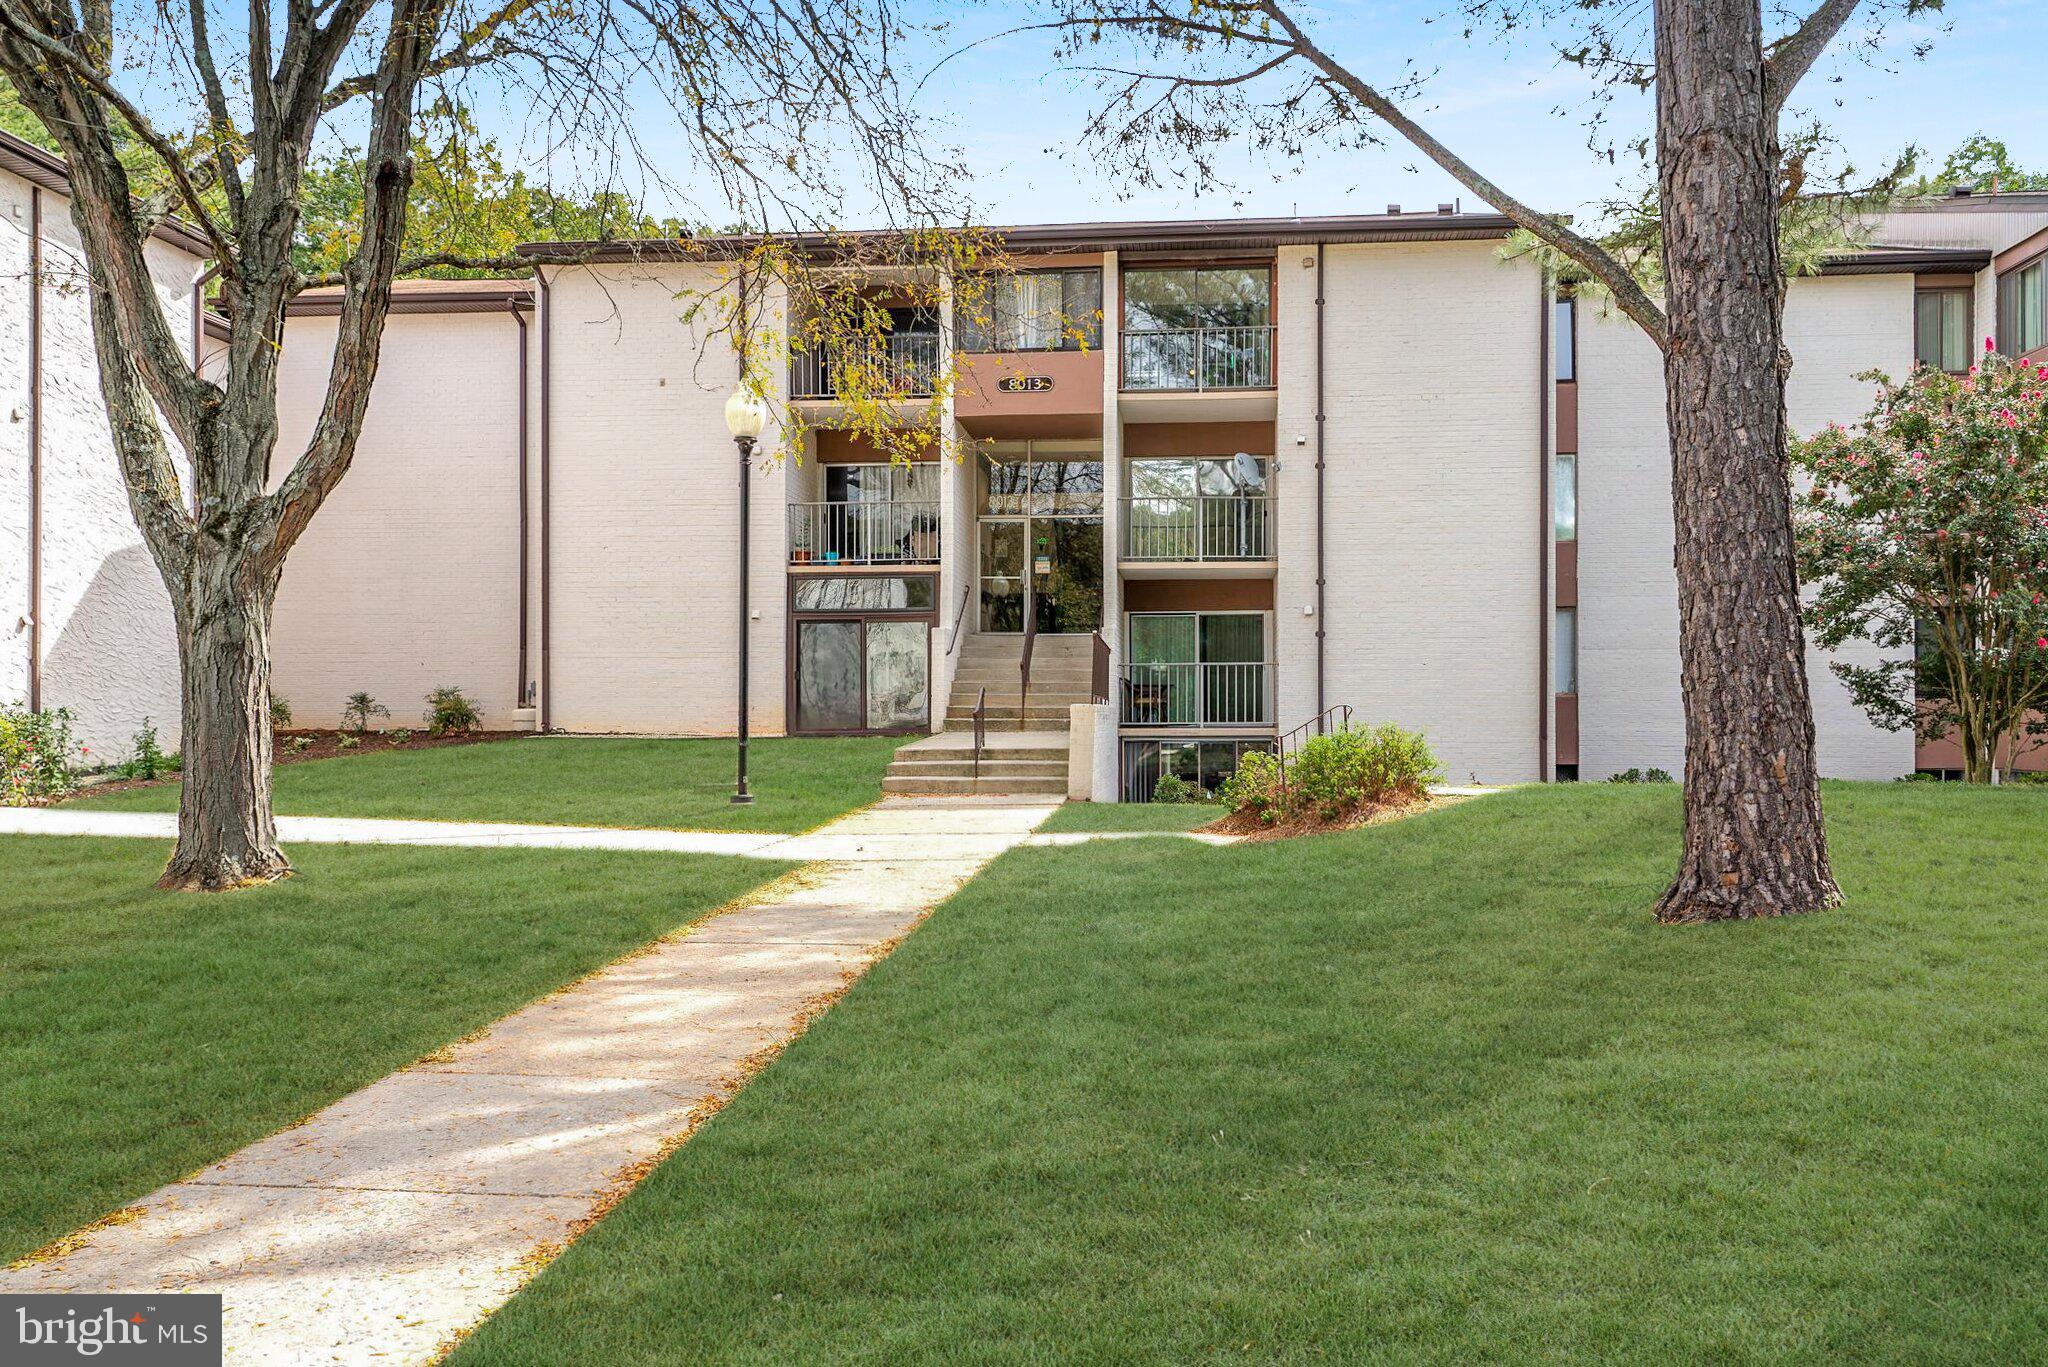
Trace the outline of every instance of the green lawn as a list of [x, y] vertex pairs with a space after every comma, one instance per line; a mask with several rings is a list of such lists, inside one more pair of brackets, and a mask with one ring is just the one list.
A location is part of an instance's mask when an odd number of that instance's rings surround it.
[[1049, 832], [1183, 831], [1210, 824], [1227, 814], [1219, 804], [1066, 803], [1039, 829]]
[[1696, 929], [1658, 928], [1647, 914], [1677, 847], [1678, 790], [1590, 786], [1518, 790], [1341, 837], [1225, 848], [1140, 840], [1013, 852], [945, 906], [619, 1208], [466, 1342], [458, 1366], [576, 1362], [1638, 1361], [2040, 1361], [2048, 1322], [2048, 792], [1832, 786], [1827, 796], [1847, 908], [1817, 917]]
[[270, 887], [210, 897], [151, 891], [169, 850], [158, 842], [51, 837], [0, 837], [0, 1263], [274, 1131], [776, 876], [786, 867], [756, 860], [589, 852], [301, 846], [292, 851], [301, 876]]
[[[627, 827], [798, 832], [878, 800], [883, 773], [901, 738], [767, 738], [750, 744], [750, 786], [758, 801], [748, 808], [731, 805], [736, 751], [734, 740], [545, 737], [446, 748], [361, 754], [277, 766], [274, 803], [279, 814], [524, 822]], [[73, 805], [107, 810], [175, 811], [178, 800], [175, 784], [80, 799]]]

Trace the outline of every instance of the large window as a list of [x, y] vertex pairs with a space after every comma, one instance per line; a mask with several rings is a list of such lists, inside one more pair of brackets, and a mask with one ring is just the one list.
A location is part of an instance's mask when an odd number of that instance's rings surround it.
[[1553, 484], [1554, 506], [1554, 536], [1557, 541], [1568, 542], [1576, 540], [1577, 485], [1576, 454], [1561, 453], [1555, 456], [1555, 472]]
[[1970, 293], [1965, 289], [1925, 289], [1915, 293], [1915, 358], [1917, 364], [1952, 372], [1966, 371], [1972, 361], [1969, 335]]
[[1263, 264], [1249, 267], [1182, 269], [1135, 269], [1124, 272], [1125, 330], [1133, 332], [1206, 328], [1263, 327], [1270, 322], [1270, 269]]
[[1136, 390], [1268, 388], [1273, 384], [1271, 320], [1271, 278], [1268, 266], [1134, 270], [1124, 271], [1123, 388]]
[[1136, 561], [1178, 561], [1218, 559], [1264, 559], [1271, 556], [1267, 494], [1268, 460], [1241, 452], [1228, 457], [1138, 459], [1128, 462], [1124, 558]]
[[1168, 772], [1201, 787], [1207, 797], [1214, 798], [1245, 752], [1253, 750], [1271, 751], [1274, 742], [1269, 738], [1180, 740], [1176, 741], [1133, 740], [1124, 742], [1124, 770], [1123, 797], [1126, 802], [1149, 802], [1160, 777]]
[[798, 578], [792, 591], [791, 729], [800, 733], [915, 732], [929, 725], [929, 640], [933, 628], [934, 580], [928, 576], [818, 577]]
[[2000, 347], [2007, 355], [2018, 355], [2034, 351], [2048, 344], [2048, 333], [2044, 333], [2044, 292], [2048, 292], [2048, 257], [2000, 277], [1999, 285], [2000, 315]]
[[1271, 667], [1265, 650], [1266, 622], [1264, 613], [1133, 613], [1129, 617], [1122, 720], [1131, 725], [1203, 726], [1251, 726], [1271, 723]]
[[1100, 346], [1102, 295], [1099, 267], [1025, 273], [986, 280], [976, 288], [968, 289], [957, 310], [959, 347], [972, 353], [1091, 349]]

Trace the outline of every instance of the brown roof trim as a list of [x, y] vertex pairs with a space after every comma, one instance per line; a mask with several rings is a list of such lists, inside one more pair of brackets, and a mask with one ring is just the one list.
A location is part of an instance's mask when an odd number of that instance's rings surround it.
[[2048, 212], [2048, 191], [1986, 191], [1960, 195], [1937, 196], [1905, 200], [1891, 206], [1893, 211], [1925, 213], [1941, 213], [1957, 211], [2019, 213], [2034, 211]]
[[[531, 281], [521, 279], [500, 281], [396, 281], [390, 308], [391, 314], [466, 313], [501, 313], [509, 309], [530, 310], [534, 307]], [[304, 291], [286, 303], [286, 317], [339, 317], [343, 297], [338, 290]]]
[[[1202, 250], [1207, 252], [1269, 249], [1288, 244], [1478, 240], [1504, 238], [1515, 229], [1511, 220], [1496, 214], [1409, 213], [1405, 214], [1114, 222], [997, 227], [986, 230], [1010, 249], [1042, 253], [1065, 252]], [[729, 256], [764, 240], [753, 235], [718, 235], [687, 239], [660, 239], [607, 242], [539, 242], [520, 245], [516, 252], [529, 257], [579, 255], [592, 262], [702, 260]], [[823, 255], [845, 246], [885, 241], [897, 235], [894, 230], [855, 230], [842, 233], [793, 233], [780, 238], [806, 254]]]
[[203, 332], [206, 337], [217, 340], [227, 340], [231, 334], [231, 327], [229, 319], [225, 315], [208, 308], [203, 315]]
[[1994, 261], [1997, 271], [2002, 274], [2031, 263], [2036, 258], [2048, 251], [2048, 226], [2016, 242], [1998, 254]]
[[[68, 167], [64, 159], [15, 135], [0, 130], [0, 169], [11, 172], [46, 190], [70, 197], [71, 189]], [[151, 235], [203, 260], [210, 260], [214, 254], [211, 242], [180, 221], [173, 219], [162, 222]]]
[[1822, 264], [1819, 274], [1832, 277], [1898, 273], [1933, 274], [1967, 272], [1973, 274], [1991, 265], [1991, 254], [1988, 249], [1884, 246], [1874, 246], [1831, 256]]

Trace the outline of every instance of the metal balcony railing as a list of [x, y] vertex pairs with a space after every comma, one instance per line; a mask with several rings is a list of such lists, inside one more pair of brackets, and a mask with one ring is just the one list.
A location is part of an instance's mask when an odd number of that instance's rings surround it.
[[1261, 389], [1274, 387], [1273, 327], [1265, 325], [1166, 330], [1136, 330], [1122, 334], [1123, 389], [1143, 391], [1197, 391]]
[[940, 519], [938, 501], [872, 501], [848, 502], [812, 502], [788, 504], [789, 556], [792, 564], [934, 564], [939, 561]]
[[1269, 496], [1226, 495], [1222, 496], [1149, 496], [1123, 499], [1123, 559], [1129, 561], [1226, 561], [1263, 560], [1273, 558]]
[[1132, 663], [1122, 666], [1122, 722], [1129, 725], [1204, 727], [1273, 725], [1274, 719], [1273, 662], [1261, 663]]
[[[830, 348], [791, 356], [788, 393], [791, 399], [834, 399], [853, 389], [877, 397], [894, 394], [910, 398], [928, 398], [933, 394], [940, 361], [940, 337], [936, 332], [906, 332], [890, 334], [885, 343], [856, 355]], [[875, 367], [870, 373], [855, 374], [855, 366]]]

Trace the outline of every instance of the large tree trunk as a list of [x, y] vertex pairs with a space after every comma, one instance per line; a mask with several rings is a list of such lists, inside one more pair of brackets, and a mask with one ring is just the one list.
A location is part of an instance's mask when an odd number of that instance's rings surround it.
[[293, 870], [277, 844], [271, 797], [272, 743], [270, 720], [268, 629], [273, 589], [244, 586], [225, 552], [214, 550], [218, 563], [196, 563], [177, 616], [182, 666], [182, 735], [183, 779], [177, 848], [158, 886], [173, 890], [217, 891], [279, 879]]
[[1658, 140], [1670, 338], [1665, 367], [1672, 448], [1684, 707], [1687, 735], [1684, 848], [1680, 870], [1656, 908], [1660, 921], [1691, 922], [1809, 912], [1840, 902], [1825, 845], [1793, 545], [1784, 404], [1781, 272], [1777, 241], [1778, 139], [1767, 101], [1759, 0], [1664, 0], [1656, 6]]

